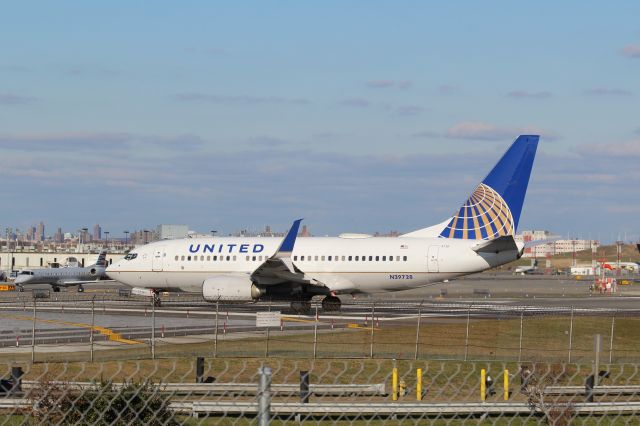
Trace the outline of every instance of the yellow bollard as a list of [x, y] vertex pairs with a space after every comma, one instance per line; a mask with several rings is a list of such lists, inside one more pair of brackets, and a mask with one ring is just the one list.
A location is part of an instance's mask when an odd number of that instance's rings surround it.
[[507, 401], [508, 401], [509, 397], [509, 374], [508, 370], [505, 369], [504, 372], [504, 400]]
[[421, 401], [422, 399], [422, 369], [418, 367], [417, 371], [416, 392], [416, 397], [417, 401]]
[[398, 397], [398, 371], [396, 367], [394, 367], [392, 371], [392, 399], [393, 401], [397, 401]]
[[481, 381], [480, 386], [481, 400], [484, 402], [486, 399], [486, 371], [485, 369], [481, 369], [481, 375], [480, 379]]

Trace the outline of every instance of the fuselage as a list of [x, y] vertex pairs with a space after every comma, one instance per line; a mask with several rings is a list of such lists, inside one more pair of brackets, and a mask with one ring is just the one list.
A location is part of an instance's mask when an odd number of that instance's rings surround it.
[[[517, 250], [498, 253], [476, 253], [472, 248], [483, 241], [434, 238], [371, 237], [366, 238], [310, 237], [297, 239], [291, 258], [294, 267], [303, 273], [305, 278], [325, 286], [334, 294], [361, 292], [370, 293], [406, 290], [481, 271], [512, 261], [520, 256]], [[159, 241], [137, 248], [126, 257], [108, 268], [109, 277], [130, 286], [179, 291], [200, 292], [204, 280], [217, 276], [233, 274], [250, 274], [277, 252], [283, 238], [258, 237], [254, 238], [193, 238]]]

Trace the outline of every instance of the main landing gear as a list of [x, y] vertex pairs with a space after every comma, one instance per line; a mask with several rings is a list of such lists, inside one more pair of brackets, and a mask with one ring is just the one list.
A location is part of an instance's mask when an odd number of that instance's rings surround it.
[[311, 313], [311, 301], [309, 300], [297, 300], [291, 302], [291, 309], [296, 313], [304, 315], [307, 315]]
[[325, 297], [322, 301], [322, 307], [325, 312], [339, 311], [341, 307], [341, 301], [338, 297], [330, 295]]
[[[324, 312], [333, 312], [340, 311], [341, 307], [341, 301], [338, 297], [331, 295], [327, 295], [322, 301], [322, 308]], [[291, 302], [291, 308], [295, 313], [303, 315], [307, 315], [311, 314], [311, 300], [297, 300]]]
[[60, 292], [60, 287], [56, 286], [52, 286], [53, 293], [54, 292]]
[[84, 287], [82, 285], [78, 285], [77, 290], [77, 292], [81, 293], [84, 292]]

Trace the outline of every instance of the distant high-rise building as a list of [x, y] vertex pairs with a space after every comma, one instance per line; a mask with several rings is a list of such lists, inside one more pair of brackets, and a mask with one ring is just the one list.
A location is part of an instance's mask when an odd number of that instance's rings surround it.
[[102, 230], [99, 224], [95, 224], [93, 228], [92, 239], [96, 241], [98, 241], [102, 239]]
[[41, 221], [37, 226], [36, 232], [36, 236], [35, 240], [40, 241], [44, 241], [45, 239], [45, 226], [43, 222]]
[[64, 241], [64, 236], [60, 227], [59, 228], [58, 226], [57, 231], [54, 237], [54, 241], [57, 243], [63, 243]]
[[300, 233], [300, 236], [303, 237], [310, 237], [311, 235], [309, 231], [308, 230], [307, 225], [303, 225], [302, 230]]

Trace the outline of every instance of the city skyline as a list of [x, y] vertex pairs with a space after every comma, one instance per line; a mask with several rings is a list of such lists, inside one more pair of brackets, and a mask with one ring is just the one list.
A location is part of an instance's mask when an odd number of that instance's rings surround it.
[[83, 223], [99, 223], [116, 238], [126, 229], [150, 229], [160, 223], [188, 223], [200, 233], [215, 229], [229, 234], [245, 227], [286, 229], [293, 220], [302, 216], [317, 236], [394, 229], [407, 232], [441, 222], [453, 214], [519, 133], [540, 133], [541, 139], [521, 219], [520, 229], [551, 229], [560, 234], [609, 241], [624, 238], [639, 240], [637, 187], [640, 152], [640, 24], [640, 4], [587, 4], [575, 1], [512, 5], [498, 2], [475, 4], [402, 2], [349, 4], [329, 1], [318, 4], [278, 4], [257, 2], [229, 5], [188, 0], [176, 6], [162, 1], [153, 6], [116, 2], [105, 5], [63, 1], [43, 5], [7, 4], [0, 20], [3, 28], [3, 61], [0, 65], [0, 124], [2, 224], [23, 229], [43, 221], [50, 226], [71, 229]]

